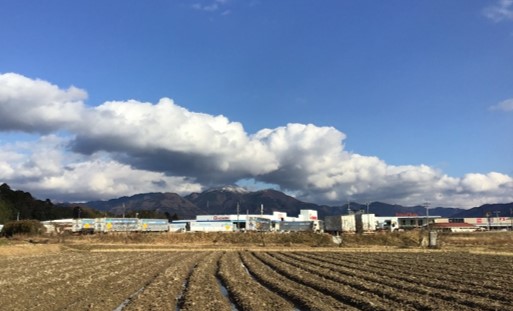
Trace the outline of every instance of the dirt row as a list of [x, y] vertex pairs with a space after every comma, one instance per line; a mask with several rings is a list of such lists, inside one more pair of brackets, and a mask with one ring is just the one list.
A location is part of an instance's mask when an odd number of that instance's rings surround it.
[[354, 307], [363, 310], [388, 310], [392, 308], [399, 308], [401, 305], [386, 301], [380, 297], [373, 291], [368, 288], [367, 292], [362, 296], [361, 289], [346, 283], [337, 282], [337, 280], [332, 279], [328, 279], [316, 272], [312, 271], [313, 269], [304, 269], [301, 264], [297, 265], [290, 264], [284, 261], [279, 260], [270, 254], [259, 253], [255, 256], [264, 263], [270, 266], [277, 272], [297, 282], [316, 289], [323, 293], [327, 293], [334, 298]]
[[[509, 294], [511, 272], [498, 275], [493, 271], [494, 285], [487, 280], [487, 267], [499, 263], [510, 270], [513, 265], [513, 257], [473, 256], [432, 252], [419, 254], [395, 253], [383, 253], [244, 251], [142, 251], [97, 253], [84, 251], [15, 258], [0, 258], [0, 284], [1, 310], [110, 310], [121, 311], [164, 310], [190, 311], [203, 310], [390, 310], [513, 310], [513, 299]], [[474, 274], [457, 273], [467, 264], [474, 269], [482, 269], [482, 278], [476, 278]]]
[[220, 252], [211, 253], [198, 263], [197, 267], [193, 270], [186, 288], [183, 303], [178, 307], [182, 310], [193, 311], [209, 310], [230, 311], [232, 308], [229, 299], [225, 296], [221, 290], [221, 287], [216, 276], [219, 259], [223, 254]]
[[239, 309], [246, 310], [262, 311], [275, 310], [293, 310], [294, 306], [291, 302], [281, 297], [264, 286], [256, 280], [251, 275], [240, 259], [240, 254], [235, 252], [227, 252], [221, 257], [218, 274], [220, 278], [225, 285], [231, 295], [232, 299]]
[[358, 293], [365, 292], [367, 297], [370, 294], [376, 297], [381, 297], [380, 305], [387, 309], [397, 308], [403, 310], [414, 310], [418, 309], [425, 310], [430, 310], [434, 309], [439, 310], [446, 309], [450, 309], [451, 304], [441, 299], [437, 299], [426, 295], [412, 295], [412, 284], [408, 283], [402, 284], [395, 284], [387, 281], [383, 281], [381, 277], [372, 278], [366, 276], [367, 272], [360, 270], [351, 271], [342, 269], [336, 265], [312, 260], [305, 256], [295, 256], [291, 254], [284, 255], [280, 254], [272, 254], [277, 260], [282, 261], [282, 265], [291, 265], [301, 270], [305, 273], [318, 275], [318, 277], [326, 279], [336, 284], [340, 284]]
[[[483, 274], [483, 268], [486, 268], [486, 274], [491, 277], [501, 277], [505, 274], [503, 267], [511, 264], [511, 258], [508, 256], [501, 256], [480, 254], [462, 253], [426, 253], [404, 254], [391, 253], [381, 257], [380, 264], [389, 265], [396, 267], [404, 267], [413, 264], [421, 270], [427, 269], [440, 272], [445, 275], [458, 275], [462, 273], [466, 275], [478, 278]], [[465, 259], [465, 265], [453, 265], [450, 263], [459, 262]], [[489, 265], [490, 257], [492, 257], [493, 266]], [[362, 257], [355, 256], [356, 258], [362, 259]]]
[[134, 296], [129, 298], [124, 304], [120, 306], [120, 309], [128, 311], [165, 310], [175, 310], [177, 306], [183, 301], [184, 291], [187, 285], [188, 280], [193, 270], [201, 259], [205, 257], [209, 253], [201, 252], [195, 252], [193, 253], [180, 253], [176, 260], [157, 276], [138, 293]]
[[[340, 254], [327, 254], [322, 256], [311, 253], [302, 253], [299, 257], [299, 262], [303, 263], [308, 262], [318, 270], [327, 269], [338, 273], [346, 278], [349, 276], [383, 285], [398, 293], [402, 290], [406, 291], [405, 302], [409, 296], [421, 303], [423, 297], [429, 297], [429, 304], [436, 304], [437, 300], [441, 301], [446, 308], [455, 309], [461, 309], [500, 310], [509, 309], [513, 302], [508, 289], [505, 285], [500, 285], [501, 281], [497, 280], [497, 290], [490, 290], [486, 288], [488, 281], [485, 273], [478, 279], [469, 278], [463, 274], [441, 280], [432, 277], [423, 268], [419, 268], [414, 265], [406, 265], [402, 268], [393, 264], [379, 265], [379, 256], [374, 255], [368, 256], [359, 255], [361, 262], [348, 260], [353, 254], [348, 256]], [[441, 269], [450, 270], [452, 265], [465, 265], [465, 258], [459, 256], [458, 261], [447, 262]], [[505, 273], [502, 278], [506, 284], [511, 274]], [[492, 256], [487, 264], [494, 262]], [[479, 279], [484, 286], [479, 286]], [[373, 264], [369, 264], [370, 261], [377, 261]], [[407, 256], [402, 262], [408, 261]]]
[[[401, 257], [396, 254], [383, 254], [379, 256], [367, 256], [363, 254], [347, 254], [343, 256], [339, 254], [330, 254], [321, 257], [310, 253], [303, 253], [306, 257], [311, 256], [336, 263], [343, 261], [342, 266], [358, 271], [363, 268], [370, 274], [377, 272], [395, 282], [402, 281], [409, 283], [420, 283], [425, 287], [437, 289], [444, 289], [450, 292], [455, 290], [474, 296], [510, 302], [512, 298], [506, 290], [513, 286], [512, 279], [507, 267], [512, 267], [513, 258], [505, 257], [510, 259], [510, 263], [502, 263], [501, 274], [489, 273], [491, 266], [499, 265], [503, 258], [487, 255], [475, 255], [461, 254], [457, 257], [445, 253], [405, 254]], [[477, 269], [481, 272], [477, 275], [467, 273], [460, 268], [468, 265]], [[431, 266], [425, 262], [434, 262]], [[420, 260], [424, 264], [417, 264]]]
[[351, 306], [323, 293], [318, 290], [297, 282], [277, 272], [272, 268], [256, 258], [254, 253], [242, 252], [241, 257], [242, 261], [250, 274], [261, 284], [294, 303], [297, 309], [302, 310], [359, 310]]
[[[449, 286], [459, 286], [461, 291], [474, 295], [479, 295], [496, 299], [509, 299], [510, 295], [504, 294], [504, 289], [513, 287], [513, 278], [509, 277], [507, 272], [512, 266], [506, 262], [500, 260], [501, 257], [486, 255], [478, 255], [466, 254], [459, 258], [447, 258], [444, 260], [433, 259], [434, 256], [418, 256], [414, 264], [417, 268], [412, 274], [416, 277], [429, 279], [434, 282], [446, 284]], [[394, 260], [387, 262], [387, 265], [393, 267], [402, 267], [409, 269], [399, 257]], [[438, 283], [434, 286], [440, 286]]]
[[[120, 253], [116, 254], [88, 253], [62, 253], [54, 255], [22, 258], [3, 267], [1, 278], [4, 282], [0, 288], [0, 295], [2, 299], [2, 308], [9, 310], [61, 310], [112, 309], [127, 297], [153, 278], [163, 269], [171, 263], [178, 254], [174, 254], [170, 256], [157, 256], [153, 254], [139, 253]], [[59, 265], [53, 264], [46, 267], [41, 261], [52, 262], [56, 260], [60, 261]], [[0, 260], [0, 264], [8, 263]]]

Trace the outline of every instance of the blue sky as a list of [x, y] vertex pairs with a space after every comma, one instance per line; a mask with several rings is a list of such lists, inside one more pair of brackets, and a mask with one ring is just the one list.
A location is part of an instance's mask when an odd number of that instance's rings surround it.
[[[335, 204], [348, 198], [414, 204], [429, 200], [436, 204], [468, 207], [487, 202], [513, 202], [513, 1], [492, 1], [266, 1], [220, 0], [198, 1], [0, 1], [0, 74], [12, 73], [0, 87], [0, 107], [4, 106], [0, 120], [0, 149], [4, 154], [0, 167], [0, 182], [58, 200], [104, 199], [146, 191], [190, 192], [225, 183], [265, 183], [309, 201]], [[181, 115], [166, 122], [145, 118], [142, 122], [139, 113], [156, 118], [155, 110], [162, 98], [173, 99], [161, 115]], [[23, 97], [32, 90], [38, 95], [56, 92], [47, 101]], [[106, 174], [113, 165], [126, 170], [126, 175], [116, 176]], [[36, 105], [39, 112], [22, 117], [26, 108]], [[70, 174], [83, 167], [97, 175]], [[113, 129], [105, 124], [116, 124], [120, 115], [125, 122]], [[40, 157], [53, 159], [52, 163], [36, 163]], [[141, 140], [141, 144], [125, 143], [125, 139]], [[88, 185], [79, 189], [78, 176]], [[63, 95], [72, 86], [80, 91]], [[75, 114], [89, 115], [83, 118], [68, 117]], [[59, 110], [52, 103], [62, 100]], [[95, 129], [87, 128], [86, 118]], [[106, 120], [105, 109], [113, 119]]]

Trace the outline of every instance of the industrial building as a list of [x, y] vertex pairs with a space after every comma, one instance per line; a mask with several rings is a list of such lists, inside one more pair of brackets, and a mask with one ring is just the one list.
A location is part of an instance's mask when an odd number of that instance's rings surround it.
[[46, 227], [48, 233], [61, 233], [65, 232], [78, 233], [143, 232], [242, 232], [246, 231], [289, 232], [302, 231], [313, 232], [328, 232], [333, 234], [358, 233], [381, 231], [411, 230], [428, 228], [433, 231], [450, 232], [467, 232], [489, 230], [513, 230], [513, 217], [444, 218], [437, 216], [418, 216], [413, 214], [385, 217], [367, 213], [354, 213], [343, 215], [327, 216], [324, 221], [318, 219], [317, 210], [301, 210], [297, 217], [288, 216], [285, 212], [276, 211], [271, 214], [198, 215], [194, 220], [178, 220], [170, 222], [166, 219], [118, 218], [95, 218], [63, 219], [40, 222]]
[[241, 214], [219, 215], [199, 215], [193, 220], [182, 220], [172, 221], [171, 226], [173, 231], [208, 232], [255, 231], [305, 231], [320, 232], [324, 231], [323, 221], [319, 220], [317, 211], [313, 210], [300, 210], [299, 216], [295, 217], [288, 216], [287, 213], [276, 211], [271, 214]]
[[[444, 223], [461, 224], [469, 224], [473, 226], [478, 230], [513, 230], [513, 217], [478, 217], [476, 218], [442, 218], [438, 219], [435, 223], [440, 224]], [[452, 226], [457, 228], [457, 225]]]
[[169, 223], [167, 219], [154, 219], [132, 218], [81, 218], [77, 219], [64, 219], [45, 221], [41, 222], [46, 229], [46, 233], [58, 233], [58, 234], [66, 232], [75, 233], [94, 233], [123, 232], [165, 232], [169, 231]]

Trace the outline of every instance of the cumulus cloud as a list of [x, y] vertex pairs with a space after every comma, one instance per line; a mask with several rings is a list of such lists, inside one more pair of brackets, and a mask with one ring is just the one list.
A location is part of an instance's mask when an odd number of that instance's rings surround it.
[[[273, 129], [263, 129], [253, 134], [246, 133], [241, 123], [231, 121], [223, 115], [212, 115], [190, 111], [166, 97], [154, 104], [132, 100], [107, 102], [95, 107], [84, 106], [85, 92], [74, 88], [64, 90], [47, 82], [27, 78], [14, 74], [2, 75], [0, 93], [0, 110], [8, 112], [0, 117], [8, 125], [1, 129], [31, 132], [55, 132], [41, 137], [36, 141], [0, 144], [0, 181], [45, 197], [61, 200], [81, 200], [104, 199], [151, 191], [169, 191], [185, 194], [208, 187], [251, 180], [258, 184], [273, 185], [306, 201], [330, 204], [340, 204], [348, 199], [359, 201], [381, 201], [410, 205], [419, 204], [429, 199], [433, 205], [467, 207], [488, 203], [513, 201], [513, 181], [511, 176], [495, 172], [484, 174], [468, 174], [460, 178], [448, 176], [441, 171], [426, 165], [390, 165], [377, 157], [357, 154], [344, 150], [345, 134], [333, 127], [322, 127], [311, 124], [289, 124]], [[21, 121], [19, 116], [27, 107], [41, 114], [30, 113]], [[56, 107], [60, 107], [66, 112], [61, 115]]]
[[165, 172], [169, 174], [190, 175], [203, 182], [228, 182], [245, 177], [264, 173], [277, 167], [276, 159], [263, 143], [248, 136], [239, 122], [231, 122], [225, 117], [191, 112], [177, 105], [171, 99], [163, 98], [156, 105], [134, 101], [120, 102], [108, 102], [89, 111], [84, 126], [77, 130], [76, 136], [71, 145], [74, 151], [85, 154], [92, 154], [99, 151], [106, 151], [119, 160], [143, 169]]
[[480, 193], [486, 193], [492, 191], [499, 191], [502, 189], [507, 189], [507, 186], [513, 182], [512, 178], [506, 175], [495, 172], [492, 172], [487, 174], [469, 174], [465, 175], [462, 179], [460, 183], [462, 190], [471, 193], [479, 192]]
[[499, 22], [507, 20], [513, 20], [513, 0], [500, 0], [493, 5], [488, 7], [483, 10], [484, 15], [495, 22]]
[[36, 189], [39, 193], [43, 193], [50, 197], [56, 197], [61, 200], [84, 201], [94, 198], [99, 199], [109, 199], [138, 193], [155, 192], [166, 192], [171, 191], [181, 194], [186, 194], [201, 191], [202, 188], [200, 184], [191, 181], [184, 177], [174, 176], [167, 176], [162, 173], [134, 169], [128, 165], [114, 161], [90, 160], [69, 165], [60, 173], [52, 176], [47, 175], [37, 182], [29, 183], [26, 185], [31, 189]]
[[167, 176], [163, 173], [139, 170], [128, 165], [113, 160], [103, 153], [98, 153], [88, 158], [77, 154], [68, 154], [65, 147], [69, 140], [53, 135], [42, 137], [35, 141], [19, 143], [7, 143], [0, 146], [0, 183], [7, 182], [45, 198], [50, 198], [60, 201], [81, 201], [93, 199], [106, 199], [143, 192], [163, 192], [172, 190], [177, 193], [184, 194], [202, 190], [201, 185], [181, 176]]
[[503, 101], [497, 104], [490, 107], [491, 110], [500, 111], [513, 111], [513, 98], [511, 98]]
[[75, 87], [70, 87], [64, 90], [54, 85], [42, 80], [35, 80], [13, 73], [0, 74], [0, 130], [17, 130], [29, 132], [43, 132], [47, 133], [79, 121], [83, 112], [84, 108], [83, 100], [87, 98], [86, 92]]

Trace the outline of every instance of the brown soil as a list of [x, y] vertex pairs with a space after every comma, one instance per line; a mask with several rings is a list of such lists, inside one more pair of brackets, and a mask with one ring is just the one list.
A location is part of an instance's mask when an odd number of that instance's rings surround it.
[[491, 240], [507, 241], [511, 235], [486, 235], [489, 244], [474, 248], [462, 248], [460, 241], [475, 241], [475, 236], [451, 236], [440, 251], [414, 247], [369, 245], [365, 246], [321, 247], [310, 238], [302, 237], [308, 242], [283, 245], [278, 243], [232, 245], [198, 240], [194, 247], [166, 242], [154, 243], [143, 241], [129, 243], [104, 240], [97, 244], [92, 242], [95, 238], [71, 237], [64, 243], [35, 243], [25, 239], [0, 243], [0, 309], [7, 310], [255, 310], [441, 310], [513, 310], [513, 297], [509, 294], [513, 285], [513, 279], [510, 271], [513, 266], [513, 253], [506, 247], [498, 251]]
[[1, 308], [7, 310], [234, 310], [390, 310], [513, 310], [513, 298], [509, 292], [513, 285], [509, 268], [513, 266], [513, 256], [500, 256], [462, 252], [426, 251], [420, 252], [404, 251], [400, 252], [338, 251], [256, 251], [184, 251], [180, 250], [148, 251], [142, 249], [138, 251], [95, 252], [66, 250], [27, 256], [5, 256], [0, 258], [0, 286]]

